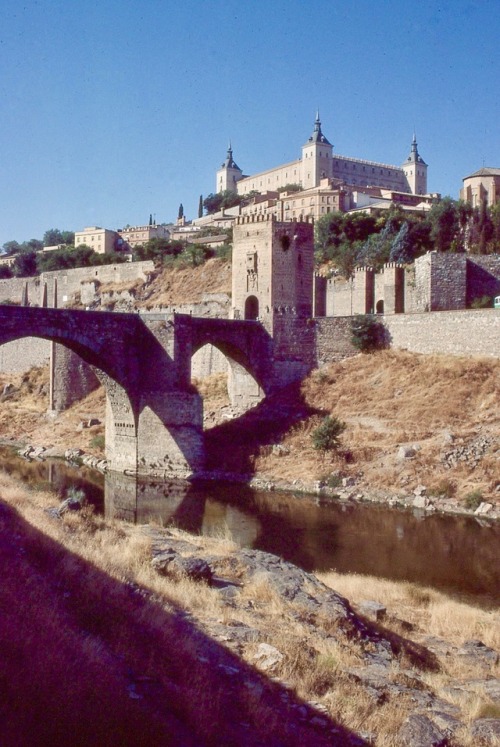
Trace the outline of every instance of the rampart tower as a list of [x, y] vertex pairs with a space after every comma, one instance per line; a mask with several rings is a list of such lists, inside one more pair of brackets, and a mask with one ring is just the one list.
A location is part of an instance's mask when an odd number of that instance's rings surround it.
[[315, 348], [314, 325], [310, 324], [313, 313], [314, 246], [312, 222], [278, 222], [270, 216], [243, 216], [238, 218], [233, 230], [232, 289], [233, 318], [260, 321], [273, 339], [274, 360], [277, 366], [275, 375], [282, 385], [307, 373], [315, 365]]
[[242, 319], [259, 319], [272, 335], [276, 317], [286, 316], [303, 318], [312, 316], [314, 255], [313, 242], [313, 224], [306, 222], [279, 222], [268, 217], [250, 216], [239, 218], [234, 228], [233, 266], [232, 281], [233, 316]]

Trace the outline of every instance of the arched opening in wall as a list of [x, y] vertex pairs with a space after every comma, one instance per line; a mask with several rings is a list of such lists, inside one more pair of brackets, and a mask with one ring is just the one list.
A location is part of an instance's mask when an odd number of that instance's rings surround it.
[[384, 312], [384, 301], [382, 300], [378, 300], [376, 304], [376, 313], [379, 314], [383, 314]]
[[257, 298], [253, 295], [248, 297], [245, 302], [244, 318], [247, 320], [257, 320], [259, 315], [259, 303]]
[[203, 399], [203, 413], [204, 429], [210, 429], [214, 427], [237, 417], [258, 404], [264, 398], [264, 393], [256, 380], [246, 368], [232, 357], [229, 352], [211, 344], [205, 344], [194, 353], [191, 360], [191, 381]]
[[63, 452], [67, 449], [76, 448], [99, 459], [105, 459], [105, 420], [106, 416], [105, 393], [93, 370], [73, 351], [61, 344], [55, 344], [46, 339], [38, 337], [23, 337], [0, 345], [0, 394], [2, 405], [0, 409], [0, 428], [4, 438], [9, 437], [42, 447], [55, 447]]

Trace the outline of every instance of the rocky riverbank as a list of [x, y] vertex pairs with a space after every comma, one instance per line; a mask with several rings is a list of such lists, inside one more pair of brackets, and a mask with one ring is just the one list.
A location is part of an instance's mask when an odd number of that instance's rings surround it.
[[[78, 510], [59, 510], [54, 494], [22, 490], [10, 477], [0, 476], [3, 584], [1, 595], [5, 603], [1, 629], [10, 631], [11, 645], [5, 649], [6, 684], [1, 699], [10, 703], [0, 728], [3, 744], [32, 743], [18, 738], [24, 727], [52, 737], [48, 743], [63, 744], [54, 737], [70, 730], [79, 736], [75, 744], [97, 744], [95, 736], [116, 721], [122, 745], [137, 743], [138, 735], [158, 731], [179, 735], [177, 744], [284, 745], [305, 747], [338, 746], [410, 747], [495, 745], [500, 733], [500, 702], [498, 618], [495, 613], [455, 602], [429, 589], [368, 579], [356, 590], [341, 590], [348, 578], [312, 575], [269, 553], [240, 548], [226, 539], [189, 535], [176, 529], [109, 522], [84, 505]], [[30, 657], [29, 673], [18, 666], [19, 652]], [[57, 719], [50, 702], [68, 714], [68, 719]], [[96, 697], [110, 706], [96, 708]], [[23, 610], [27, 604], [33, 613], [27, 617]], [[21, 596], [25, 605], [11, 603]]]

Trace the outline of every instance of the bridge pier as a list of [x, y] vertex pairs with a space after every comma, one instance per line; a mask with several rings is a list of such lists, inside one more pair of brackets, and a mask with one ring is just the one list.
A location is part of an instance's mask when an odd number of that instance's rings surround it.
[[105, 383], [107, 396], [106, 401], [106, 457], [111, 471], [163, 477], [168, 475], [185, 476], [200, 471], [204, 463], [203, 422], [203, 400], [196, 392], [176, 391], [141, 392], [137, 398], [130, 398], [123, 388], [109, 378]]

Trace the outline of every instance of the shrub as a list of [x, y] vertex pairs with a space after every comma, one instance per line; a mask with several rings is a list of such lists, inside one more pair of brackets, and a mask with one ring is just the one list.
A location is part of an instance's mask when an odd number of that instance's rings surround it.
[[374, 317], [370, 315], [360, 315], [353, 317], [351, 324], [351, 341], [354, 346], [363, 352], [371, 352], [386, 347], [386, 330], [383, 324]]
[[90, 442], [90, 446], [93, 448], [103, 451], [105, 446], [105, 436], [101, 434], [93, 437]]
[[477, 490], [471, 492], [466, 495], [464, 500], [464, 504], [467, 509], [474, 510], [478, 508], [481, 503], [482, 503], [483, 499], [481, 491]]
[[323, 419], [321, 424], [312, 432], [311, 436], [314, 449], [322, 451], [332, 451], [338, 449], [340, 445], [340, 436], [346, 428], [346, 424], [335, 417], [328, 416]]

